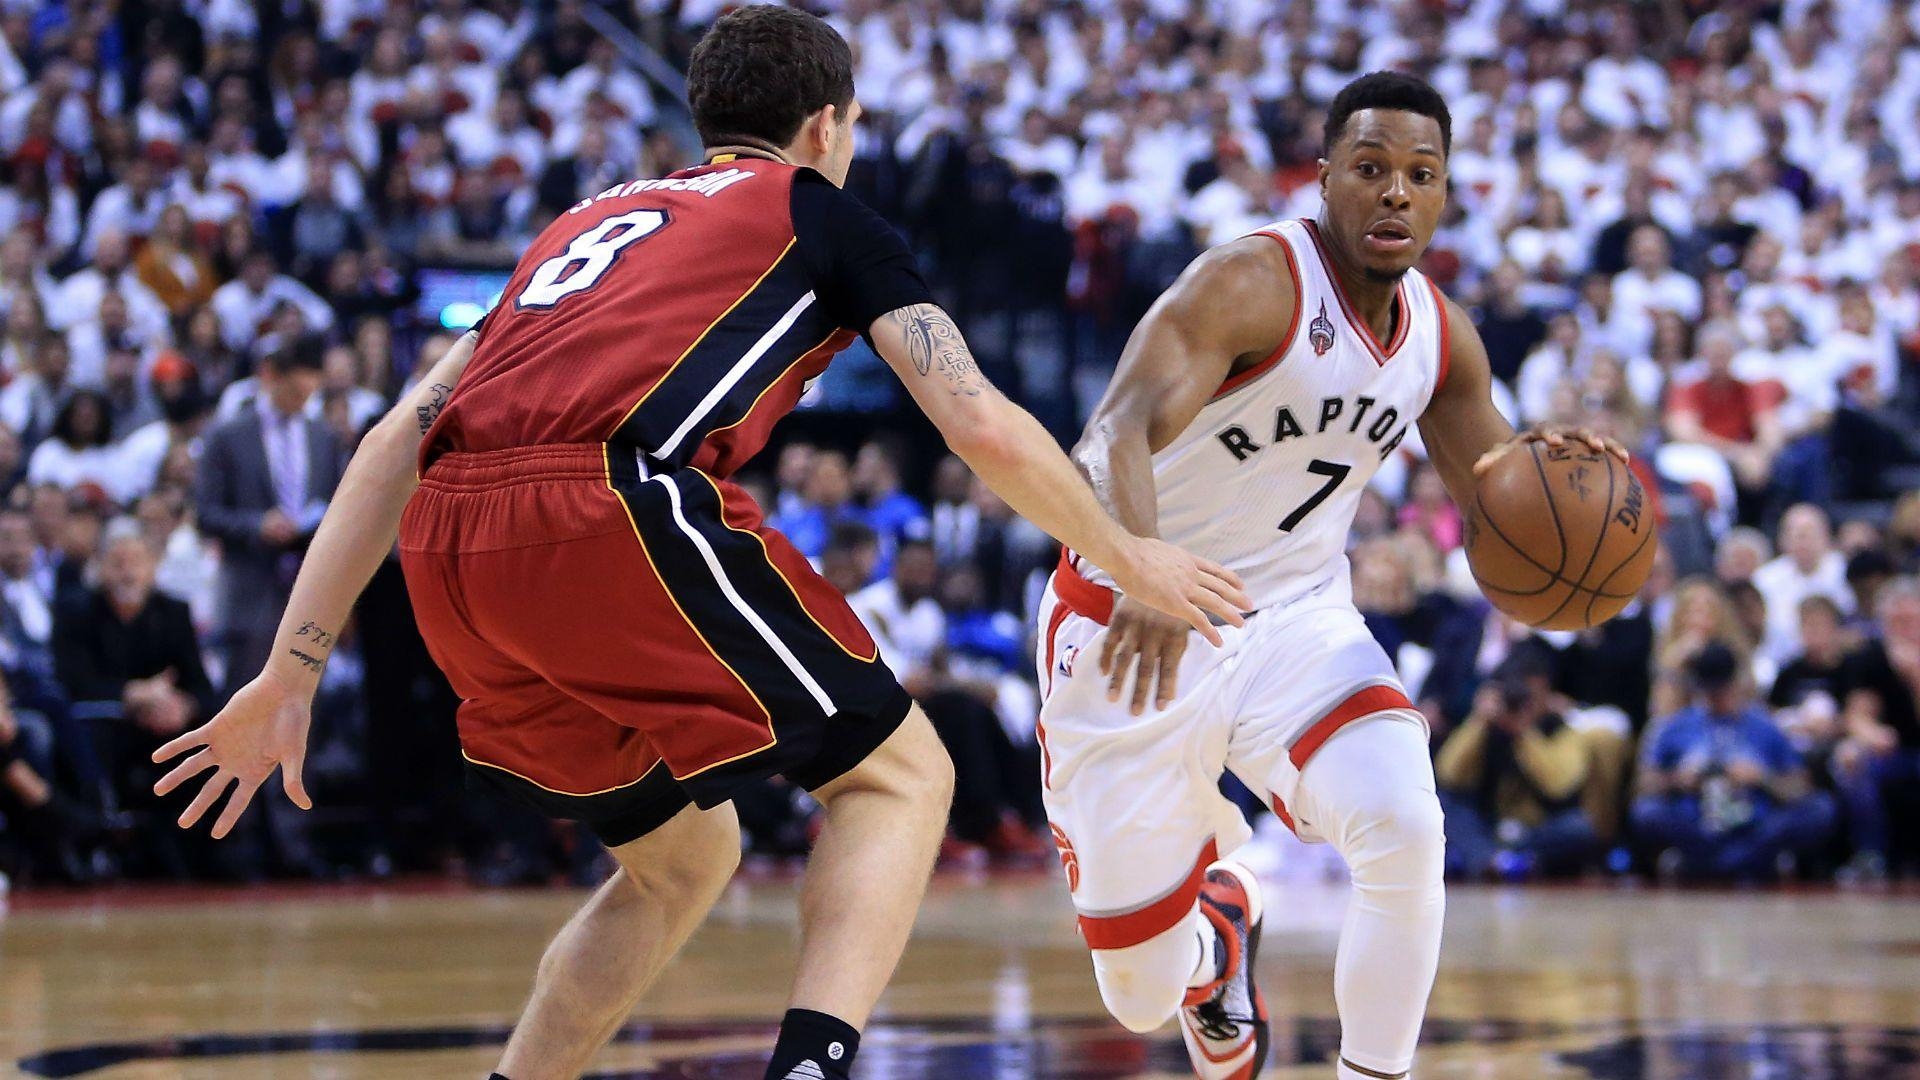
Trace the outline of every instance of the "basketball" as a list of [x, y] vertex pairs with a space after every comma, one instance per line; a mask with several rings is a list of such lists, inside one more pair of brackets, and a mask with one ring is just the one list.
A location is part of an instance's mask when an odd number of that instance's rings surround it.
[[1637, 595], [1647, 578], [1657, 550], [1656, 531], [1641, 482], [1619, 458], [1570, 441], [1558, 447], [1538, 440], [1501, 456], [1478, 481], [1474, 502], [1467, 515], [1466, 554], [1476, 582], [1495, 607], [1518, 621], [1541, 629], [1578, 631], [1613, 618]]

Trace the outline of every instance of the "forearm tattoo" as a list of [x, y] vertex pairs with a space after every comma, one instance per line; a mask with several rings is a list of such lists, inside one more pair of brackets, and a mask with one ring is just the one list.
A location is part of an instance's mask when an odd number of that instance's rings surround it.
[[431, 427], [443, 409], [453, 388], [444, 384], [436, 383], [428, 387], [432, 397], [427, 404], [416, 407], [416, 413], [421, 431], [424, 435]]
[[[326, 630], [312, 620], [308, 620], [296, 629], [295, 636], [304, 639], [303, 643], [317, 652], [323, 652], [330, 649], [336, 639], [336, 634]], [[299, 648], [288, 649], [288, 652], [310, 670], [319, 671], [324, 667], [325, 660]]]
[[909, 356], [920, 375], [927, 376], [937, 371], [946, 381], [950, 392], [957, 395], [978, 396], [986, 387], [986, 381], [963, 338], [948, 316], [938, 308], [923, 304], [891, 313], [889, 317], [899, 323], [905, 336]]

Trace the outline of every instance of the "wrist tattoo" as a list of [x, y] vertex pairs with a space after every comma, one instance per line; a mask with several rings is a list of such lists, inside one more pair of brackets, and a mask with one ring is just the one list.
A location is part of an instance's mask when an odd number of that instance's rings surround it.
[[318, 658], [296, 649], [290, 649], [289, 653], [302, 663], [307, 668], [314, 671], [320, 671], [324, 665], [324, 661]]
[[416, 407], [416, 413], [422, 435], [429, 430], [445, 406], [453, 388], [445, 384], [435, 383], [429, 387], [431, 397], [427, 404]]
[[296, 635], [301, 637], [310, 638], [315, 646], [322, 649], [330, 648], [336, 636], [320, 627], [310, 619], [296, 630]]
[[930, 305], [921, 304], [892, 313], [889, 317], [899, 323], [906, 339], [909, 357], [919, 375], [928, 376], [937, 370], [947, 382], [950, 393], [957, 395], [978, 396], [986, 387], [986, 381], [958, 329], [943, 311]]

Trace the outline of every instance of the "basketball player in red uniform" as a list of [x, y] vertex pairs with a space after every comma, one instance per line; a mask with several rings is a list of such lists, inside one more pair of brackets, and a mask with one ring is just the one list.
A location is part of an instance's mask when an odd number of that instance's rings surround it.
[[496, 1075], [521, 1080], [576, 1077], [701, 920], [737, 865], [740, 831], [729, 798], [775, 773], [816, 793], [826, 817], [802, 890], [800, 967], [767, 1078], [846, 1078], [864, 1025], [905, 944], [949, 811], [952, 769], [931, 727], [893, 678], [850, 608], [730, 479], [838, 351], [864, 332], [960, 455], [1020, 513], [1112, 568], [1129, 594], [1220, 640], [1213, 621], [1237, 626], [1245, 599], [1232, 575], [1161, 542], [1124, 533], [1043, 428], [986, 383], [955, 326], [935, 304], [905, 245], [876, 215], [840, 190], [852, 158], [855, 104], [849, 47], [821, 20], [763, 5], [722, 17], [692, 55], [688, 92], [708, 161], [669, 177], [617, 185], [559, 215], [524, 255], [497, 305], [364, 440], [300, 572], [270, 665], [211, 722], [160, 749], [156, 761], [196, 751], [157, 785], [163, 795], [203, 770], [215, 770], [180, 819], [189, 827], [233, 787], [212, 831], [223, 836], [276, 766], [298, 806], [311, 695], [352, 603], [398, 534], [412, 600], [427, 644], [461, 696], [460, 739], [474, 776], [555, 816], [585, 821], [623, 867], [555, 938]]

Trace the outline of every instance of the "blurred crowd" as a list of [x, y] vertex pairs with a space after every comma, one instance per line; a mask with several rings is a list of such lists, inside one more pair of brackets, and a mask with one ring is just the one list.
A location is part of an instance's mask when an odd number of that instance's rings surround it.
[[[1491, 611], [1463, 574], [1460, 519], [1411, 438], [1381, 473], [1352, 532], [1356, 596], [1431, 722], [1456, 875], [1507, 878], [1629, 870], [1682, 878], [1882, 877], [1913, 866], [1920, 802], [1920, 372], [1920, 8], [1884, 0], [1674, 0], [843, 0], [820, 7], [854, 46], [865, 120], [850, 186], [905, 232], [993, 378], [1070, 439], [1143, 311], [1196, 252], [1278, 217], [1313, 215], [1324, 106], [1349, 78], [1383, 67], [1428, 77], [1453, 107], [1452, 203], [1423, 268], [1473, 313], [1494, 365], [1497, 404], [1515, 421], [1580, 423], [1621, 437], [1657, 500], [1664, 555], [1646, 594], [1617, 621], [1580, 635], [1531, 633]], [[210, 714], [259, 665], [302, 551], [361, 432], [453, 339], [418, 303], [422, 267], [505, 267], [557, 211], [616, 182], [692, 162], [682, 107], [635, 64], [638, 48], [678, 65], [724, 3], [325, 0], [259, 5], [226, 0], [0, 0], [0, 774], [0, 870], [40, 880], [303, 877], [459, 868], [486, 882], [593, 876], [601, 858], [589, 840], [463, 790], [451, 724], [455, 700], [419, 642], [396, 567], [382, 569], [325, 676], [308, 775], [321, 808], [304, 816], [271, 797], [222, 845], [172, 830], [174, 801], [151, 797], [151, 750]], [[1052, 548], [937, 445], [857, 348], [809, 401], [825, 421], [789, 426], [751, 481], [769, 515], [852, 599], [894, 669], [935, 718], [960, 772], [949, 856], [962, 862], [1048, 858], [1037, 788], [1031, 612]], [[741, 804], [754, 849], [775, 857], [805, 850], [815, 808], [776, 782]]]

